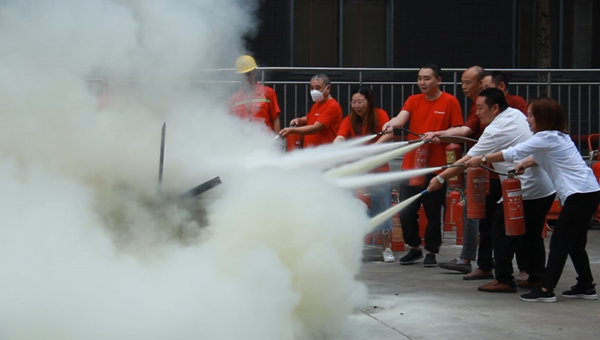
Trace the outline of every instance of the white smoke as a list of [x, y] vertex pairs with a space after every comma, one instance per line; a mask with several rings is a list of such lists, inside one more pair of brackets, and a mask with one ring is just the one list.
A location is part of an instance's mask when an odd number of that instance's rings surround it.
[[[346, 316], [365, 299], [365, 287], [354, 279], [360, 264], [361, 238], [369, 224], [361, 204], [347, 193], [332, 187], [315, 169], [285, 171], [275, 168], [244, 167], [262, 157], [266, 164], [282, 155], [269, 133], [227, 115], [227, 92], [217, 85], [191, 91], [188, 81], [192, 70], [227, 67], [244, 51], [241, 37], [257, 28], [254, 16], [259, 1], [238, 0], [200, 1], [120, 0], [56, 0], [52, 1], [2, 0], [0, 8], [0, 204], [0, 340], [41, 339], [311, 339], [343, 337], [351, 326]], [[176, 198], [181, 192], [219, 175], [224, 184], [206, 193], [201, 200], [183, 201]], [[161, 123], [167, 122], [164, 197], [156, 195]], [[97, 83], [85, 81], [90, 78], [109, 79], [112, 106], [98, 112]]]

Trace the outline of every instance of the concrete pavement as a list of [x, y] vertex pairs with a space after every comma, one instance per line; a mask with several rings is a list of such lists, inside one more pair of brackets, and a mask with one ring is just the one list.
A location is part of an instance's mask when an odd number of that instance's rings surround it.
[[[351, 316], [359, 329], [348, 338], [355, 340], [402, 339], [595, 339], [600, 338], [600, 301], [563, 298], [560, 293], [575, 283], [576, 276], [571, 261], [567, 260], [564, 272], [555, 291], [558, 301], [554, 303], [520, 301], [518, 296], [529, 291], [520, 287], [517, 293], [494, 293], [478, 292], [477, 287], [491, 280], [467, 281], [462, 279], [463, 274], [438, 268], [424, 268], [421, 259], [412, 265], [399, 265], [398, 259], [406, 252], [396, 253], [396, 263], [387, 264], [380, 261], [380, 248], [365, 245], [365, 259], [358, 279], [366, 284], [369, 290], [369, 303]], [[587, 248], [596, 282], [600, 279], [600, 228], [590, 230]], [[462, 246], [455, 246], [454, 233], [445, 233], [442, 248], [437, 257], [439, 263], [458, 257]], [[552, 234], [548, 233], [546, 247]]]

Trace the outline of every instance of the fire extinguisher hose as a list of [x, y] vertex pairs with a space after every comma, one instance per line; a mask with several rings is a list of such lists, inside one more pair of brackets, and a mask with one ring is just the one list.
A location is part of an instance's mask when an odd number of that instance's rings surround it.
[[384, 173], [368, 174], [357, 176], [349, 176], [336, 178], [332, 178], [332, 181], [339, 187], [343, 189], [352, 190], [380, 184], [389, 183], [401, 180], [405, 180], [415, 176], [423, 175], [452, 167], [464, 166], [464, 164], [454, 164], [456, 165], [451, 165], [410, 170], [397, 171]]
[[478, 166], [480, 167], [491, 172], [495, 173], [499, 175], [511, 177], [509, 176], [513, 175], [514, 177], [515, 173], [515, 170], [509, 170], [508, 173], [502, 173], [495, 170], [491, 168], [482, 165]]
[[439, 139], [444, 141], [445, 142], [456, 142], [453, 140], [467, 141], [476, 143], [479, 140], [461, 136], [440, 136]]
[[371, 230], [377, 227], [381, 224], [388, 219], [393, 217], [397, 213], [416, 200], [421, 196], [427, 193], [427, 189], [421, 192], [388, 209], [381, 213], [375, 216], [371, 220]]

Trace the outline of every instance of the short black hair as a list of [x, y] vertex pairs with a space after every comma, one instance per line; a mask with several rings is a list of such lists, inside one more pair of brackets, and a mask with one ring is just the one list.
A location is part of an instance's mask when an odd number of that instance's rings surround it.
[[494, 105], [498, 103], [500, 112], [506, 110], [509, 106], [506, 100], [504, 93], [500, 89], [494, 88], [488, 88], [483, 90], [479, 94], [479, 96], [484, 97], [486, 105], [490, 108]]
[[426, 63], [421, 66], [420, 69], [431, 69], [433, 72], [436, 78], [438, 78], [442, 77], [442, 71], [440, 67], [436, 64], [432, 63]]
[[508, 88], [509, 82], [508, 77], [504, 72], [500, 71], [490, 71], [486, 72], [484, 77], [489, 76], [491, 76], [492, 81], [495, 85], [497, 87], [503, 82]]
[[330, 80], [328, 76], [324, 74], [317, 74], [312, 77], [311, 80], [322, 80], [324, 87], [330, 85]]

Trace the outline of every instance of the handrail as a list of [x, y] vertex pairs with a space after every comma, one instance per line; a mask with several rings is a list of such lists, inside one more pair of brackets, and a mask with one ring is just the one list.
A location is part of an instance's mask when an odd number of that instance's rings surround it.
[[[257, 70], [274, 71], [323, 71], [327, 70], [338, 71], [362, 71], [367, 72], [371, 71], [376, 72], [397, 72], [418, 71], [420, 68], [363, 68], [341, 67], [258, 67]], [[583, 72], [599, 72], [599, 69], [517, 69], [495, 68], [487, 68], [486, 71], [518, 72], [566, 72], [570, 73]], [[208, 69], [194, 70], [191, 72], [229, 71], [234, 72], [235, 68], [222, 68], [220, 69]], [[442, 68], [442, 72], [464, 72], [466, 68]]]

